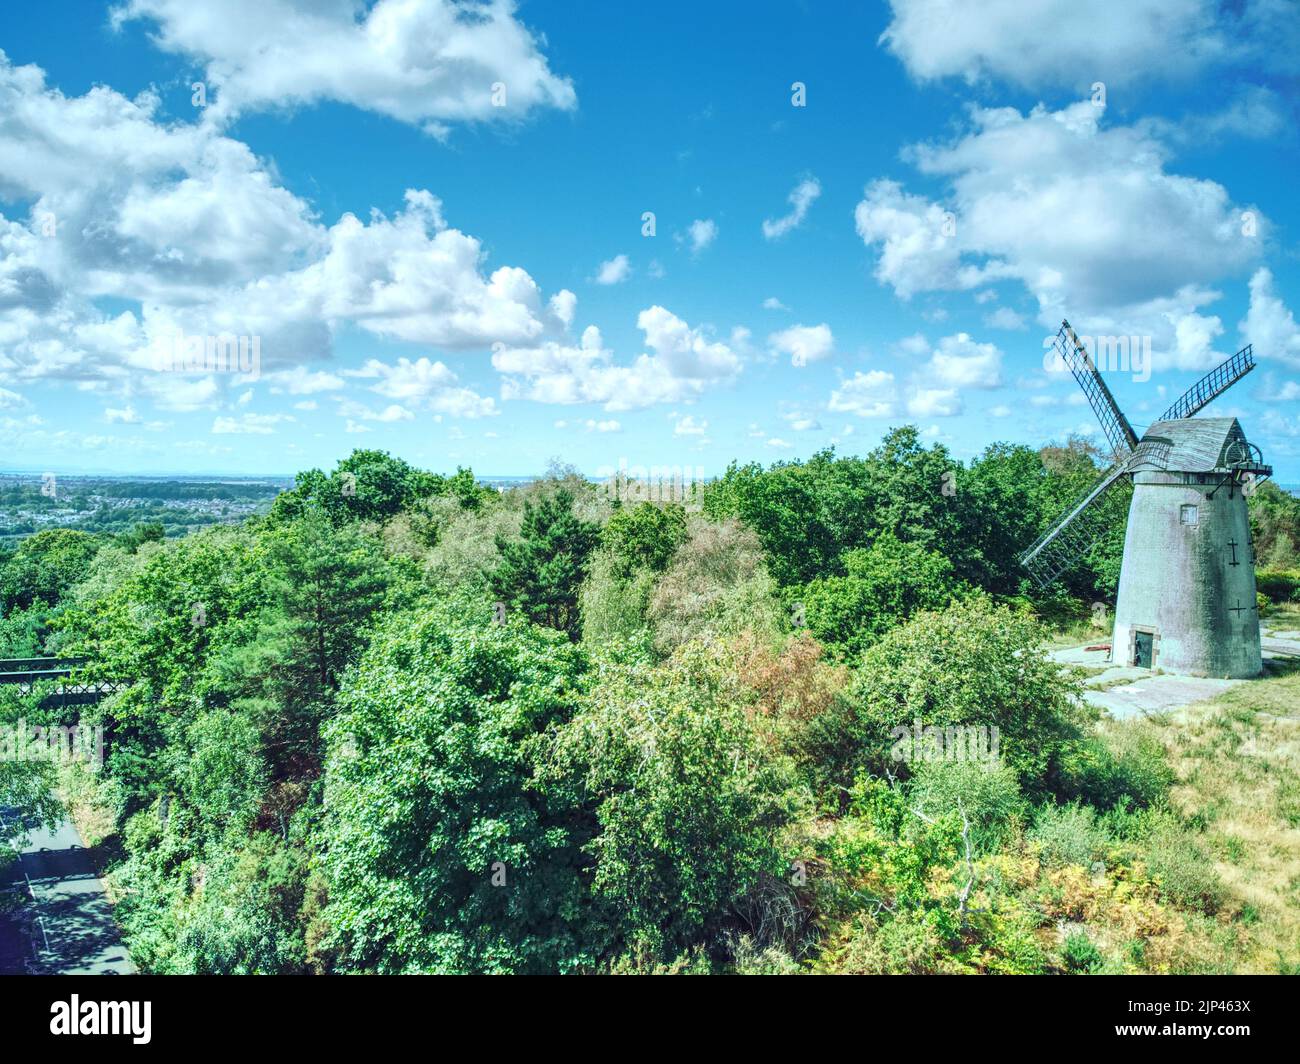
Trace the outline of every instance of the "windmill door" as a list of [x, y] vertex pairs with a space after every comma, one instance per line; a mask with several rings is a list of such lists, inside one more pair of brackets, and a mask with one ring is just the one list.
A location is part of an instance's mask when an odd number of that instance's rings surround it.
[[1154, 633], [1149, 632], [1135, 631], [1134, 660], [1133, 664], [1137, 667], [1148, 669], [1152, 667]]

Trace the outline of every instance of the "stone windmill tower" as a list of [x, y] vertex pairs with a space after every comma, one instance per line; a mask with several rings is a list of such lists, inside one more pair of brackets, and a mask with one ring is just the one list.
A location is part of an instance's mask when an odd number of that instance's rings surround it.
[[1113, 450], [1113, 464], [1090, 491], [1019, 558], [1044, 587], [1081, 558], [1100, 535], [1128, 516], [1111, 651], [1111, 662], [1194, 676], [1249, 677], [1262, 670], [1254, 568], [1246, 496], [1251, 484], [1272, 473], [1235, 418], [1197, 418], [1193, 416], [1256, 366], [1249, 345], [1192, 386], [1139, 440], [1102, 378], [1092, 358], [1066, 320], [1056, 338], [1056, 352], [1078, 381], [1099, 419]]

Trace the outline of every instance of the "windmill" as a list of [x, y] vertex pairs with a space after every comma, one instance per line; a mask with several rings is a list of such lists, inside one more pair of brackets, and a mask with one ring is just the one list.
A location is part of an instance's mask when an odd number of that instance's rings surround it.
[[1198, 418], [1193, 416], [1255, 367], [1251, 346], [1244, 348], [1194, 384], [1140, 439], [1118, 406], [1092, 358], [1067, 320], [1063, 322], [1054, 347], [1088, 398], [1111, 447], [1111, 465], [1090, 490], [1019, 558], [1041, 586], [1046, 586], [1082, 558], [1100, 536], [1123, 520], [1127, 506], [1127, 523], [1112, 642], [1111, 662], [1195, 676], [1244, 677], [1258, 675], [1262, 669], [1254, 567], [1246, 495], [1256, 480], [1271, 474], [1258, 448], [1248, 442], [1236, 418]]

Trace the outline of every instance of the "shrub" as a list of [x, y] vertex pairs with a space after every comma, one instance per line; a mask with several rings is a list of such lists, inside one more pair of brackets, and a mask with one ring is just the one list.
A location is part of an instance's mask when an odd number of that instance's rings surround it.
[[1146, 867], [1164, 895], [1176, 904], [1210, 915], [1215, 914], [1223, 905], [1226, 895], [1225, 886], [1208, 857], [1188, 831], [1169, 816], [1158, 819], [1147, 839], [1143, 852]]
[[850, 694], [856, 705], [855, 742], [861, 764], [880, 775], [895, 770], [906, 776], [908, 766], [889, 757], [898, 729], [972, 727], [997, 728], [1001, 759], [1015, 771], [1022, 790], [1033, 798], [1049, 793], [1059, 786], [1062, 761], [1071, 744], [1077, 742], [1086, 713], [1080, 705], [1078, 684], [1041, 653], [1041, 630], [1034, 620], [980, 597], [954, 604], [942, 613], [924, 613], [891, 632], [866, 653]]
[[649, 641], [650, 636], [646, 616], [655, 575], [650, 570], [640, 570], [628, 577], [622, 576], [619, 562], [607, 551], [602, 550], [594, 556], [579, 595], [583, 642], [593, 653], [620, 643]]
[[568, 719], [576, 707], [583, 658], [563, 635], [521, 621], [494, 624], [490, 603], [465, 599], [441, 605], [425, 616], [394, 615], [374, 640], [340, 693], [340, 714], [329, 726], [322, 867], [328, 888], [326, 951], [336, 951], [341, 969], [386, 972], [551, 972], [576, 968], [601, 939], [597, 929], [581, 929], [585, 891], [580, 873], [586, 824], [568, 795], [535, 788], [531, 740]]
[[687, 646], [663, 666], [608, 666], [577, 716], [553, 735], [543, 772], [545, 786], [572, 790], [594, 814], [599, 828], [585, 848], [594, 861], [592, 889], [624, 950], [647, 961], [665, 962], [712, 938], [728, 919], [733, 905], [766, 877], [783, 880], [788, 868], [777, 847], [777, 830], [793, 816], [792, 774], [786, 764], [765, 754], [750, 726], [726, 656], [720, 647]]
[[689, 641], [706, 637], [733, 636], [747, 629], [773, 636], [782, 629], [784, 619], [775, 595], [775, 586], [767, 570], [762, 549], [755, 535], [735, 520], [716, 523], [697, 517], [691, 523], [689, 540], [679, 548], [651, 594], [648, 615], [653, 630], [656, 649], [666, 655]]
[[1086, 932], [1081, 930], [1074, 930], [1066, 937], [1062, 951], [1062, 962], [1067, 971], [1073, 974], [1092, 974], [1098, 972], [1104, 965], [1103, 957]]
[[1300, 569], [1259, 570], [1256, 574], [1257, 592], [1265, 597], [1270, 603], [1277, 604], [1294, 601], [1300, 601]]
[[978, 853], [992, 853], [1015, 835], [1027, 818], [1028, 806], [1020, 792], [1015, 772], [1007, 765], [996, 763], [940, 761], [920, 763], [909, 782], [908, 793], [914, 807], [933, 818], [952, 813], [964, 814], [969, 824], [972, 847]]
[[1086, 805], [1073, 803], [1065, 805], [1045, 804], [1037, 811], [1034, 824], [1029, 833], [1029, 837], [1040, 844], [1044, 862], [1053, 865], [1081, 865], [1088, 868], [1094, 862], [1105, 857], [1109, 844], [1107, 833], [1097, 821], [1095, 810]]
[[855, 660], [883, 634], [923, 609], [940, 609], [967, 587], [953, 576], [953, 565], [942, 555], [915, 543], [900, 542], [891, 532], [879, 536], [870, 547], [848, 551], [841, 558], [846, 573], [820, 578], [789, 594], [801, 601], [808, 628], [821, 640], [832, 645], [846, 660]]
[[1103, 810], [1126, 804], [1143, 809], [1157, 803], [1166, 797], [1175, 777], [1168, 760], [1164, 745], [1155, 729], [1149, 723], [1135, 721], [1107, 724], [1098, 734], [1089, 736], [1070, 747], [1064, 759], [1060, 795], [1069, 798], [1078, 798]]

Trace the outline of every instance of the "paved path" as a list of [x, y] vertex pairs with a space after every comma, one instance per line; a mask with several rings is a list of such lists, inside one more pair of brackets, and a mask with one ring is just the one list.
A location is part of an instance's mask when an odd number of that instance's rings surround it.
[[[29, 958], [41, 971], [56, 974], [132, 974], [136, 973], [113, 919], [111, 906], [85, 846], [71, 823], [66, 819], [52, 831], [38, 826], [32, 828], [17, 865], [10, 870], [9, 881], [1, 886], [26, 892], [31, 902], [19, 916], [0, 916], [0, 973], [17, 973], [26, 970]], [[15, 811], [3, 809], [0, 814], [11, 821]]]
[[[1084, 701], [1100, 707], [1118, 720], [1166, 712], [1213, 698], [1237, 685], [1253, 681], [1192, 677], [1150, 672], [1144, 669], [1109, 664], [1109, 650], [1089, 650], [1084, 645], [1051, 651], [1050, 658], [1063, 664], [1080, 665], [1097, 671], [1085, 679]], [[1300, 631], [1272, 632], [1265, 627], [1260, 634], [1266, 675], [1286, 661], [1300, 658]], [[1109, 644], [1109, 638], [1099, 637], [1091, 646]]]

